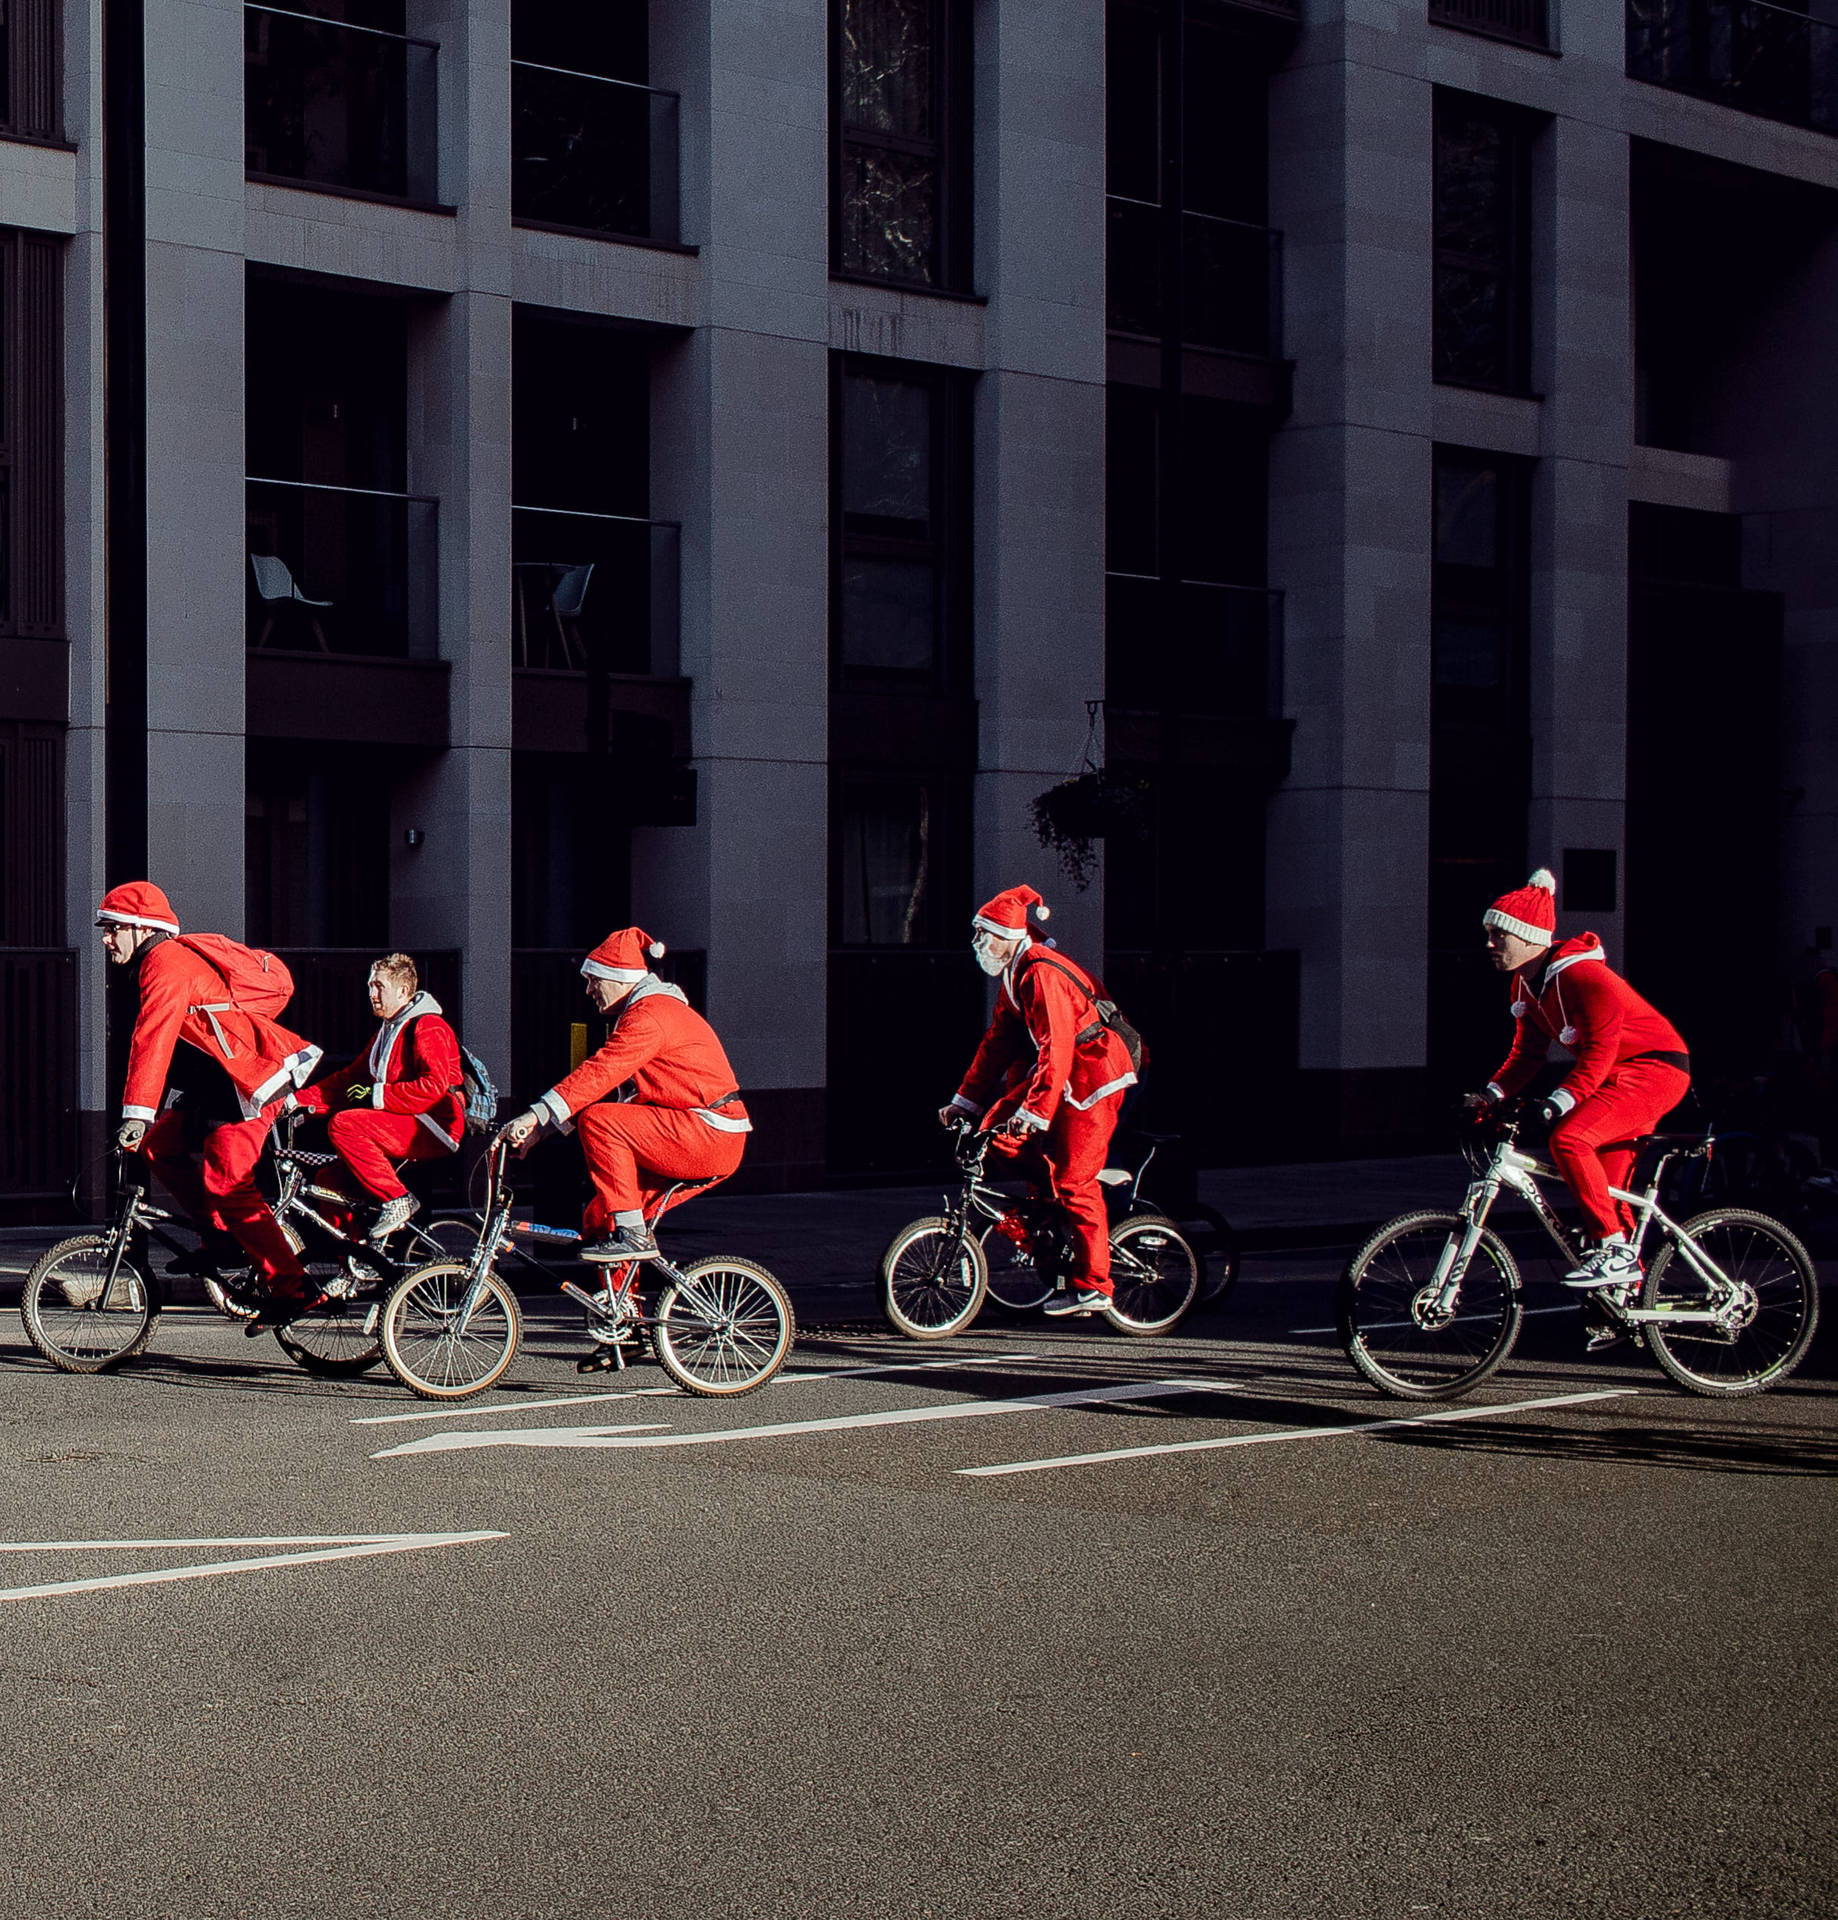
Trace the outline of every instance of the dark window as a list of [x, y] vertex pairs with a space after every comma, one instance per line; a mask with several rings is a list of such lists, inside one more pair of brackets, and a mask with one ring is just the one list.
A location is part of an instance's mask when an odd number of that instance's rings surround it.
[[64, 743], [62, 727], [0, 720], [0, 946], [56, 946], [62, 944], [64, 859]]
[[61, 133], [61, 12], [59, 0], [0, 0], [0, 130], [19, 139], [54, 139]]
[[1434, 242], [1433, 369], [1439, 382], [1521, 392], [1529, 382], [1529, 263], [1531, 122], [1522, 114], [1498, 103], [1440, 91], [1436, 95], [1434, 127]]
[[835, 661], [845, 683], [924, 684], [941, 689], [959, 674], [965, 618], [967, 448], [961, 383], [946, 374], [848, 360], [838, 378], [834, 441], [838, 576], [834, 598]]
[[0, 633], [53, 638], [63, 633], [63, 341], [61, 293], [62, 245], [52, 237], [0, 230]]
[[380, 950], [388, 943], [390, 808], [379, 799], [374, 758], [330, 749], [281, 755], [252, 741], [247, 774], [245, 834], [245, 908], [249, 938], [259, 944], [286, 948], [367, 947]]
[[1547, 0], [1429, 0], [1428, 17], [1433, 23], [1485, 36], [1539, 47], [1549, 46]]
[[834, 163], [833, 261], [838, 270], [887, 280], [959, 289], [969, 284], [969, 10], [962, 0], [832, 0]]
[[834, 872], [836, 937], [841, 946], [934, 947], [947, 944], [952, 930], [942, 925], [941, 903], [949, 893], [951, 802], [962, 780], [907, 775], [895, 779], [846, 773], [837, 781]]
[[1562, 903], [1565, 911], [1583, 913], [1614, 913], [1617, 909], [1617, 853], [1615, 849], [1587, 849], [1565, 848], [1562, 857]]

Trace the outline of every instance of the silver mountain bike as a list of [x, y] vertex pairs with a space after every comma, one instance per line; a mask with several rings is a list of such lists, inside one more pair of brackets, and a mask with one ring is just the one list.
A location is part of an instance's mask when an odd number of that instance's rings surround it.
[[[1356, 1253], [1339, 1282], [1338, 1328], [1347, 1355], [1360, 1374], [1386, 1394], [1417, 1401], [1455, 1397], [1486, 1381], [1512, 1353], [1523, 1319], [1520, 1270], [1489, 1217], [1502, 1193], [1525, 1199], [1570, 1267], [1582, 1252], [1554, 1211], [1540, 1184], [1561, 1180], [1556, 1170], [1517, 1145], [1520, 1122], [1512, 1116], [1491, 1136], [1473, 1136], [1465, 1147], [1475, 1176], [1458, 1210], [1409, 1212], [1386, 1224]], [[1817, 1280], [1806, 1249], [1781, 1223], [1748, 1209], [1721, 1206], [1679, 1223], [1665, 1214], [1657, 1197], [1665, 1167], [1673, 1159], [1709, 1156], [1715, 1145], [1707, 1134], [1653, 1134], [1639, 1140], [1637, 1191], [1609, 1190], [1636, 1215], [1632, 1244], [1646, 1268], [1640, 1281], [1588, 1295], [1585, 1311], [1603, 1331], [1641, 1338], [1663, 1372], [1690, 1393], [1736, 1398], [1764, 1392], [1788, 1377], [1808, 1351], [1817, 1323]]]

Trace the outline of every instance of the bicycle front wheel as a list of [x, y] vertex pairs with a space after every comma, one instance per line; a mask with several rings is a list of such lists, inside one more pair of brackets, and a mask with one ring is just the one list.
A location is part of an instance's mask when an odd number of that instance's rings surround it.
[[1448, 1398], [1467, 1392], [1488, 1378], [1510, 1354], [1523, 1322], [1519, 1271], [1501, 1238], [1489, 1228], [1483, 1228], [1452, 1304], [1442, 1302], [1442, 1281], [1468, 1227], [1459, 1214], [1427, 1211], [1402, 1216], [1379, 1231], [1352, 1259], [1340, 1282], [1337, 1319], [1341, 1340], [1354, 1367], [1381, 1392], [1414, 1401]]
[[762, 1385], [778, 1371], [795, 1338], [795, 1317], [790, 1299], [776, 1278], [756, 1262], [728, 1255], [700, 1259], [682, 1270], [680, 1281], [668, 1282], [659, 1300], [651, 1328], [652, 1348], [661, 1367], [685, 1392], [704, 1397], [741, 1395]]
[[49, 1249], [31, 1268], [23, 1286], [20, 1311], [24, 1329], [33, 1347], [61, 1371], [91, 1374], [121, 1363], [142, 1352], [151, 1336], [157, 1307], [151, 1282], [140, 1267], [124, 1255], [110, 1280], [111, 1240], [100, 1235], [71, 1238]]
[[959, 1235], [944, 1218], [935, 1216], [915, 1221], [900, 1231], [889, 1245], [880, 1264], [881, 1301], [885, 1317], [895, 1329], [913, 1340], [933, 1341], [961, 1332], [973, 1321], [982, 1304], [990, 1277], [983, 1250], [969, 1235]]
[[985, 1299], [1006, 1310], [1019, 1313], [1039, 1309], [1055, 1292], [1055, 1275], [1037, 1257], [1033, 1235], [1024, 1246], [1002, 1232], [998, 1223], [991, 1223], [981, 1234], [978, 1241], [987, 1277]]
[[502, 1377], [516, 1356], [521, 1336], [520, 1312], [513, 1292], [493, 1273], [482, 1277], [469, 1313], [464, 1311], [474, 1286], [465, 1261], [433, 1263], [406, 1276], [390, 1292], [382, 1308], [380, 1327], [384, 1360], [397, 1380], [419, 1396], [444, 1402], [463, 1399], [486, 1391]]
[[1169, 1333], [1192, 1304], [1200, 1286], [1200, 1264], [1193, 1249], [1173, 1221], [1157, 1214], [1139, 1213], [1126, 1218], [1111, 1233], [1113, 1296], [1102, 1317], [1120, 1333], [1146, 1337]]
[[1735, 1289], [1734, 1299], [1694, 1269], [1674, 1241], [1668, 1243], [1651, 1265], [1641, 1291], [1641, 1309], [1662, 1314], [1721, 1311], [1718, 1321], [1669, 1325], [1663, 1320], [1644, 1323], [1642, 1333], [1652, 1357], [1674, 1382], [1692, 1393], [1713, 1397], [1743, 1397], [1763, 1392], [1791, 1374], [1808, 1350], [1817, 1325], [1817, 1282], [1809, 1255], [1796, 1237], [1777, 1221], [1746, 1209], [1720, 1208], [1693, 1218], [1678, 1229]]
[[355, 1377], [375, 1367], [385, 1358], [379, 1333], [380, 1303], [374, 1294], [366, 1298], [330, 1298], [312, 1312], [275, 1331], [276, 1340], [288, 1357], [304, 1370], [320, 1377]]

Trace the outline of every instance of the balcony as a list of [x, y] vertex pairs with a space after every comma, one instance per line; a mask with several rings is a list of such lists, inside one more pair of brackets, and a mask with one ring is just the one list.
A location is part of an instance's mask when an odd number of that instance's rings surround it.
[[[1184, 345], [1274, 360], [1282, 358], [1281, 233], [1265, 227], [1189, 212], [1181, 214], [1179, 336]], [[1110, 195], [1107, 199], [1107, 326], [1111, 331], [1152, 338], [1162, 336], [1172, 320], [1165, 295], [1163, 209], [1153, 204]]]
[[1759, 0], [1628, 0], [1626, 15], [1626, 70], [1628, 77], [1724, 104], [1762, 117], [1831, 134], [1838, 133], [1838, 26]]
[[678, 95], [639, 85], [524, 61], [512, 61], [512, 211], [516, 223], [671, 245], [678, 243]]
[[428, 205], [436, 201], [437, 44], [279, 8], [249, 5], [245, 7], [245, 166], [250, 177]]
[[1431, 23], [1512, 43], [1543, 49], [1550, 48], [1547, 0], [1428, 0], [1428, 17]]
[[[680, 529], [675, 523], [530, 507], [512, 510], [513, 744], [520, 750], [578, 753], [616, 752], [660, 768], [689, 756], [688, 684], [679, 677]], [[669, 825], [685, 806], [693, 813], [693, 795], [671, 797], [660, 788], [645, 803]]]

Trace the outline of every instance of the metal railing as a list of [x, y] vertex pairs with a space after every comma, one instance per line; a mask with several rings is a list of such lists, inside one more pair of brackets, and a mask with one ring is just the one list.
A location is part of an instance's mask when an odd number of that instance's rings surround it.
[[678, 95], [636, 84], [524, 61], [512, 61], [512, 218], [606, 234], [674, 243], [679, 239], [678, 144]]
[[[1180, 216], [1180, 335], [1184, 344], [1274, 359], [1282, 358], [1282, 233], [1274, 229], [1187, 211]], [[1107, 325], [1111, 330], [1158, 338], [1169, 325], [1163, 258], [1163, 208], [1114, 195], [1107, 197]]]
[[513, 602], [511, 632], [516, 666], [539, 667], [673, 678], [679, 673], [680, 605], [680, 528], [676, 523], [519, 505], [512, 509]]
[[1541, 48], [1550, 46], [1548, 0], [1428, 0], [1428, 17], [1430, 22]]
[[1122, 709], [1278, 718], [1283, 712], [1283, 595], [1279, 590], [1160, 579], [1151, 576], [1106, 573], [1106, 700]]
[[1626, 72], [1630, 78], [1709, 99], [1759, 116], [1838, 135], [1838, 25], [1758, 0], [1628, 0], [1626, 11]]
[[77, 957], [73, 951], [53, 948], [0, 948], [0, 1196], [10, 1199], [62, 1197], [76, 1170]]
[[438, 503], [432, 497], [251, 477], [246, 482], [248, 644], [253, 650], [270, 647], [362, 656], [431, 659], [438, 657]]
[[430, 203], [436, 200], [437, 43], [285, 9], [245, 5], [245, 165], [252, 174]]

